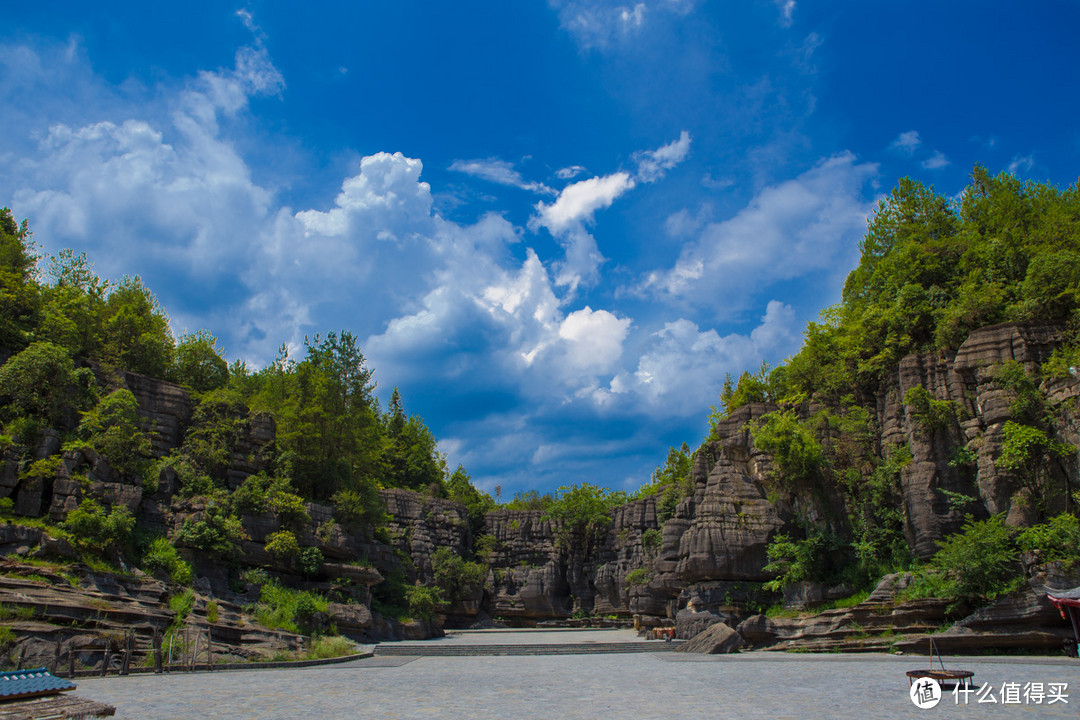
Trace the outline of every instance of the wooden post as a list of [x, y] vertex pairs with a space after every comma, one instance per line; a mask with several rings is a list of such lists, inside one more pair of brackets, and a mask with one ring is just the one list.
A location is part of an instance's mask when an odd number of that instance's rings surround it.
[[207, 656], [207, 670], [212, 672], [213, 668], [212, 645], [211, 629], [208, 625], [206, 632]]
[[129, 630], [125, 630], [124, 639], [125, 647], [120, 674], [125, 676], [129, 674], [130, 664], [133, 647], [133, 631]]
[[61, 655], [61, 646], [62, 640], [58, 638], [54, 650], [54, 656], [49, 668], [49, 672], [54, 675], [56, 675]]
[[20, 646], [20, 650], [16, 667], [16, 670], [19, 671], [23, 669], [23, 664], [26, 652], [26, 643]]
[[73, 638], [69, 646], [69, 678], [73, 679], [75, 677], [76, 667], [76, 644]]
[[100, 676], [105, 677], [107, 673], [109, 662], [111, 658], [111, 641], [105, 640], [106, 644], [105, 648], [103, 661]]
[[198, 655], [199, 647], [199, 643], [201, 636], [201, 634], [197, 632], [194, 632], [195, 638], [195, 645], [190, 658], [189, 671], [194, 671]]
[[158, 674], [162, 673], [162, 639], [159, 629], [155, 627], [153, 631], [153, 640], [152, 640], [154, 660], [154, 672]]

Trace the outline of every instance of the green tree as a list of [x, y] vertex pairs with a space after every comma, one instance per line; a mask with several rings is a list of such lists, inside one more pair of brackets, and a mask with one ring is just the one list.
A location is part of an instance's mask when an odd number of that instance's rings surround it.
[[432, 570], [435, 582], [441, 590], [444, 597], [452, 603], [475, 596], [481, 591], [487, 579], [488, 568], [481, 563], [466, 561], [451, 548], [443, 546], [436, 549], [432, 556]]
[[34, 252], [27, 221], [17, 224], [9, 209], [0, 207], [0, 346], [18, 351], [27, 345], [29, 333], [36, 323], [40, 300], [36, 272], [37, 257]]
[[461, 504], [465, 506], [474, 539], [478, 537], [485, 531], [485, 514], [495, 508], [495, 502], [490, 495], [479, 490], [471, 483], [471, 478], [460, 463], [446, 482], [448, 499]]
[[53, 283], [42, 288], [43, 305], [41, 322], [34, 333], [35, 339], [52, 342], [67, 349], [71, 355], [102, 360], [105, 340], [106, 298], [110, 285], [97, 277], [84, 253], [76, 254], [69, 248], [48, 259], [48, 271]]
[[78, 430], [87, 443], [103, 454], [114, 468], [121, 472], [129, 472], [150, 453], [150, 442], [142, 431], [137, 400], [128, 389], [118, 389], [101, 399], [93, 409], [84, 413]]
[[278, 443], [287, 471], [302, 496], [322, 500], [330, 499], [338, 490], [354, 490], [368, 478], [380, 475], [380, 428], [372, 392], [375, 386], [355, 338], [349, 333], [328, 333], [325, 339], [318, 336], [306, 341], [306, 357], [300, 362], [293, 361], [284, 345], [275, 362], [252, 379], [257, 388], [253, 404], [272, 413], [278, 424]]
[[772, 453], [777, 467], [777, 479], [789, 489], [796, 481], [817, 478], [824, 462], [824, 456], [821, 446], [810, 429], [800, 421], [794, 410], [768, 412], [749, 426], [756, 448]]
[[1047, 496], [1051, 494], [1048, 484], [1051, 473], [1051, 463], [1060, 461], [1076, 453], [1076, 448], [1072, 445], [1054, 440], [1045, 431], [1033, 426], [1007, 421], [1003, 427], [1003, 438], [1001, 454], [995, 459], [995, 464], [1002, 469], [1015, 471], [1029, 491], [1040, 511], [1045, 511]]
[[74, 363], [66, 351], [62, 348], [47, 342], [35, 342], [7, 361], [0, 369], [0, 402], [4, 402], [4, 414], [9, 418], [25, 416], [56, 426], [64, 420], [66, 408], [81, 409], [93, 396], [93, 375], [89, 370], [83, 369], [76, 370]]
[[968, 515], [961, 532], [950, 536], [940, 543], [940, 549], [931, 560], [931, 566], [949, 580], [953, 598], [983, 603], [1015, 588], [1020, 572], [1017, 552], [1012, 530], [1006, 526], [1002, 515], [993, 516], [983, 521], [976, 521]]
[[443, 485], [445, 473], [442, 459], [437, 451], [437, 441], [419, 416], [406, 416], [398, 391], [395, 387], [391, 398], [389, 412], [383, 416], [383, 423], [385, 442], [382, 458], [388, 485], [421, 491], [434, 487], [440, 494], [445, 492]]
[[554, 500], [544, 512], [543, 519], [551, 521], [555, 525], [556, 533], [556, 544], [566, 550], [574, 549], [583, 550], [587, 554], [589, 548], [599, 539], [599, 535], [609, 526], [612, 520], [610, 513], [611, 508], [626, 502], [627, 496], [622, 492], [615, 492], [587, 483], [560, 487]]
[[108, 513], [93, 499], [85, 498], [76, 509], [70, 511], [61, 526], [70, 533], [74, 542], [79, 546], [99, 553], [114, 548], [127, 541], [135, 524], [135, 519], [128, 508], [116, 504]]
[[174, 342], [167, 317], [154, 296], [138, 276], [132, 277], [125, 276], [117, 287], [110, 292], [106, 300], [105, 343], [103, 354], [106, 360], [124, 369], [158, 378], [165, 378], [171, 366]]
[[200, 330], [195, 333], [182, 336], [177, 344], [174, 355], [174, 366], [172, 376], [176, 381], [198, 392], [204, 392], [221, 388], [229, 381], [229, 367], [217, 345], [217, 340], [208, 330]]

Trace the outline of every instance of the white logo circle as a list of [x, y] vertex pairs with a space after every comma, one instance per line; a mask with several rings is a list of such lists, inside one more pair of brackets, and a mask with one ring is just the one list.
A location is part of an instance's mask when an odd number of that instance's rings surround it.
[[910, 686], [909, 695], [913, 703], [920, 709], [929, 709], [935, 707], [940, 701], [942, 693], [940, 685], [935, 679], [929, 677], [919, 678]]

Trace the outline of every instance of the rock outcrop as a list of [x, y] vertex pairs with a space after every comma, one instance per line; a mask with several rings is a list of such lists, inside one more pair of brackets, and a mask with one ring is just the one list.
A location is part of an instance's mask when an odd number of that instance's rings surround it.
[[[489, 568], [486, 589], [446, 610], [454, 622], [467, 623], [489, 617], [524, 624], [582, 616], [634, 617], [638, 627], [670, 626], [680, 639], [698, 639], [709, 648], [854, 649], [917, 649], [931, 631], [945, 648], [1056, 647], [1063, 633], [1036, 583], [971, 615], [940, 601], [897, 602], [896, 594], [908, 580], [902, 575], [887, 577], [869, 598], [856, 606], [811, 614], [797, 610], [850, 594], [850, 587], [800, 583], [781, 594], [763, 591], [768, 546], [781, 532], [797, 537], [808, 521], [841, 537], [852, 536], [840, 492], [827, 481], [779, 484], [773, 455], [756, 446], [747, 426], [778, 407], [754, 402], [733, 412], [694, 456], [690, 492], [674, 507], [659, 508], [657, 497], [642, 498], [613, 509], [610, 524], [585, 537], [568, 538], [566, 529], [535, 511], [496, 510], [487, 514], [484, 529], [494, 545], [483, 557]], [[1034, 373], [1061, 341], [1057, 328], [1002, 324], [974, 331], [954, 355], [936, 353], [905, 356], [880, 386], [871, 412], [877, 453], [906, 445], [913, 459], [898, 471], [905, 537], [917, 556], [926, 560], [969, 514], [979, 519], [1002, 512], [1014, 527], [1032, 522], [1036, 500], [1050, 514], [1064, 507], [1068, 491], [1079, 487], [1075, 457], [1047, 469], [1050, 479], [1045, 497], [1034, 498], [1019, 476], [997, 466], [1007, 421], [1012, 418], [1014, 397], [995, 377], [1002, 363], [1013, 360]], [[320, 620], [357, 639], [430, 636], [442, 631], [432, 623], [398, 623], [372, 612], [372, 589], [384, 581], [430, 583], [433, 553], [442, 546], [470, 559], [475, 545], [465, 507], [446, 500], [394, 488], [380, 492], [390, 518], [384, 534], [342, 523], [328, 504], [306, 503], [311, 522], [299, 527], [270, 512], [249, 512], [240, 518], [246, 535], [235, 563], [262, 567], [290, 584], [334, 595], [335, 601]], [[33, 449], [8, 447], [0, 451], [0, 498], [11, 498], [15, 515], [61, 521], [88, 496], [108, 507], [127, 506], [149, 531], [166, 534], [207, 516], [206, 500], [181, 498], [178, 473], [167, 467], [148, 482], [119, 472], [89, 447], [63, 450], [59, 433], [47, 430]], [[145, 578], [108, 591], [89, 589], [107, 582], [99, 577], [50, 597], [33, 578], [0, 584], [0, 599], [23, 598], [32, 615], [19, 628], [41, 645], [65, 612], [82, 622], [88, 610], [71, 599], [80, 593], [109, 609], [96, 632], [112, 632], [132, 607], [131, 622], [155, 628], [172, 621], [164, 608], [161, 581]], [[299, 640], [242, 625], [238, 605], [258, 598], [258, 589], [216, 559], [188, 551], [198, 574], [193, 584], [203, 598], [218, 597], [224, 618], [219, 642], [238, 658], [253, 648], [296, 648]], [[134, 393], [157, 458], [177, 450], [192, 427], [195, 403], [178, 385], [122, 372], [117, 381]], [[224, 481], [231, 491], [267, 467], [277, 431], [270, 416], [247, 413], [240, 421]], [[78, 555], [72, 545], [31, 526], [0, 524], [0, 556], [71, 559]], [[1080, 446], [1080, 379], [1043, 380], [1041, 387], [1059, 440]], [[324, 560], [317, 572], [266, 551], [270, 536], [288, 527], [302, 547], [316, 547]], [[904, 400], [918, 387], [950, 412], [930, 423]], [[781, 600], [790, 610], [769, 618], [760, 610]], [[821, 409], [806, 403], [799, 411], [805, 419]], [[836, 440], [825, 427], [820, 438], [825, 446]], [[47, 604], [61, 614], [39, 618]], [[126, 594], [143, 598], [132, 603], [115, 599]]]

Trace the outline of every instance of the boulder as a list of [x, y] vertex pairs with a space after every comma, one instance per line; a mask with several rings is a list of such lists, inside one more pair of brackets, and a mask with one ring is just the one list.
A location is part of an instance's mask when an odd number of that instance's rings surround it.
[[339, 633], [347, 636], [358, 635], [363, 635], [367, 629], [373, 626], [373, 617], [367, 605], [332, 603], [328, 607], [326, 613], [328, 621], [336, 627]]
[[676, 648], [676, 652], [708, 654], [718, 654], [735, 652], [744, 646], [744, 640], [738, 632], [724, 623], [720, 622], [713, 625]]

